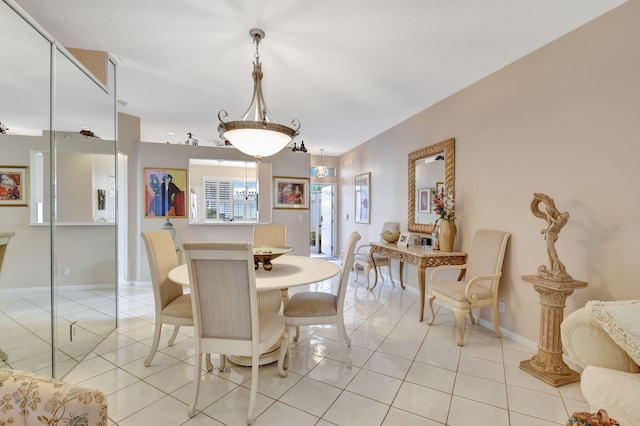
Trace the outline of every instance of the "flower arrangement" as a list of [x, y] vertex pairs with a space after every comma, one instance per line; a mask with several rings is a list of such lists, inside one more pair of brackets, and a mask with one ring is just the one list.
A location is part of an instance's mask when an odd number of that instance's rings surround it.
[[443, 192], [435, 192], [432, 198], [432, 203], [435, 215], [439, 215], [439, 217], [434, 224], [437, 224], [439, 220], [451, 220], [455, 221], [456, 217], [454, 215], [455, 193], [454, 191], [450, 192], [441, 191]]

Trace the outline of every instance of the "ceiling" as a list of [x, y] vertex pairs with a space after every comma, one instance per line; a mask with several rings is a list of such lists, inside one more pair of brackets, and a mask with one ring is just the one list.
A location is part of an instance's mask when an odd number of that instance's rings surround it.
[[14, 0], [64, 46], [109, 52], [118, 64], [117, 97], [128, 104], [118, 106], [118, 111], [141, 118], [141, 141], [184, 144], [190, 131], [201, 145], [219, 145], [217, 112], [225, 108], [231, 120], [239, 118], [248, 108], [252, 93], [252, 62], [256, 51], [248, 31], [255, 26], [267, 32], [259, 48], [264, 72], [263, 86], [266, 103], [278, 122], [287, 125], [295, 118], [302, 123], [296, 142], [304, 141], [311, 154], [340, 155], [465, 87], [625, 2], [620, 0], [323, 0], [319, 1], [265, 0]]

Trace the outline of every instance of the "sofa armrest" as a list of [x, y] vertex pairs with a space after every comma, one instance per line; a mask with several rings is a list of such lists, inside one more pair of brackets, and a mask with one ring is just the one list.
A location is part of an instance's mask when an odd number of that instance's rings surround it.
[[590, 365], [633, 373], [640, 373], [640, 368], [626, 352], [611, 339], [595, 318], [588, 314], [586, 308], [580, 308], [566, 317], [561, 324], [561, 338], [563, 347], [570, 358], [583, 369]]

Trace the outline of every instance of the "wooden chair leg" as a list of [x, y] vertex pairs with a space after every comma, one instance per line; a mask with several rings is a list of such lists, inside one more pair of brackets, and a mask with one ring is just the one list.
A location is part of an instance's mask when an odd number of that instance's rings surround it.
[[[432, 325], [434, 322], [435, 318], [435, 314], [433, 308], [433, 301], [436, 297], [430, 294], [429, 293], [427, 300], [427, 304], [430, 312], [431, 318], [427, 323], [428, 325]], [[419, 314], [422, 315], [422, 312]]]
[[180, 326], [179, 325], [175, 325], [174, 328], [172, 335], [169, 340], [168, 343], [169, 346], [172, 346], [174, 343], [178, 334]]
[[162, 326], [161, 322], [156, 322], [154, 329], [154, 336], [152, 345], [150, 353], [144, 362], [145, 367], [148, 367], [151, 363], [154, 357], [158, 347], [161, 334]]
[[201, 377], [202, 372], [201, 371], [202, 353], [198, 352], [196, 356], [194, 368], [194, 395], [192, 404], [188, 407], [188, 416], [191, 418], [195, 416], [196, 412], [196, 407], [199, 394]]
[[469, 311], [461, 309], [454, 308], [456, 319], [457, 325], [458, 337], [457, 342], [458, 346], [463, 346], [463, 341], [464, 337], [465, 327], [466, 316]]

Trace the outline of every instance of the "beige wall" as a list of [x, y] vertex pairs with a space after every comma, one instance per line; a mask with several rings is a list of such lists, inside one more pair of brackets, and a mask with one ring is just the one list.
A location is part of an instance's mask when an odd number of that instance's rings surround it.
[[[546, 245], [540, 232], [547, 224], [531, 214], [529, 206], [535, 192], [542, 192], [554, 198], [558, 208], [571, 214], [555, 245], [560, 258], [573, 278], [589, 282], [589, 288], [578, 290], [567, 300], [566, 315], [591, 299], [601, 300], [639, 298], [640, 250], [640, 226], [637, 219], [640, 208], [640, 169], [637, 164], [640, 153], [640, 128], [637, 123], [640, 112], [640, 2], [629, 2], [429, 108], [340, 157], [341, 178], [340, 241], [344, 247], [349, 231], [358, 230], [363, 236], [362, 241], [377, 241], [383, 221], [398, 220], [407, 228], [407, 153], [452, 137], [456, 139], [455, 154], [458, 228], [457, 249], [468, 250], [474, 233], [479, 227], [511, 231], [499, 297], [506, 302], [506, 312], [500, 315], [501, 327], [523, 338], [538, 342], [539, 312], [538, 293], [521, 279], [522, 275], [535, 274], [539, 265], [548, 263]], [[371, 225], [353, 224], [353, 176], [368, 171], [372, 173]], [[408, 267], [409, 285], [416, 288], [415, 267]]]

